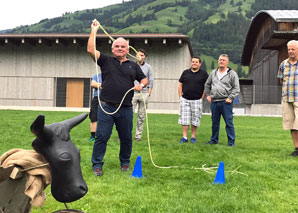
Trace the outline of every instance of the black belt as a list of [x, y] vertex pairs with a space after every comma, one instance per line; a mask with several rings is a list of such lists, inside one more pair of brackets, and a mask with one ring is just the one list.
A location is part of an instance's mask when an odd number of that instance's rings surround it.
[[109, 102], [101, 101], [102, 104], [106, 104], [112, 106], [116, 108], [119, 107], [120, 104], [117, 104]]

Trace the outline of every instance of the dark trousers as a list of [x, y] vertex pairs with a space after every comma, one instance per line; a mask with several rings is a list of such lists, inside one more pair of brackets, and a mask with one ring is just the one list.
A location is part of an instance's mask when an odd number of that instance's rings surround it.
[[[109, 115], [104, 112], [99, 106], [98, 109], [98, 116], [96, 136], [94, 144], [93, 149], [92, 159], [93, 169], [98, 168], [102, 168], [103, 164], [103, 159], [105, 155], [107, 143], [111, 135], [114, 124], [116, 125], [116, 127], [120, 141], [120, 154], [119, 152], [120, 165], [129, 165], [130, 161], [130, 158], [132, 150], [132, 137], [133, 115], [133, 111], [132, 107], [121, 107], [117, 113], [113, 115]], [[102, 103], [102, 106], [106, 112], [114, 112], [117, 108], [106, 103]]]
[[220, 120], [222, 115], [226, 125], [226, 131], [228, 139], [228, 144], [230, 145], [234, 145], [235, 139], [235, 131], [233, 121], [233, 111], [232, 113], [233, 108], [233, 104], [228, 104], [224, 101], [219, 101], [217, 102], [212, 102], [210, 108], [211, 108], [212, 118], [212, 134], [211, 141], [215, 143], [218, 143], [219, 132], [220, 126]]

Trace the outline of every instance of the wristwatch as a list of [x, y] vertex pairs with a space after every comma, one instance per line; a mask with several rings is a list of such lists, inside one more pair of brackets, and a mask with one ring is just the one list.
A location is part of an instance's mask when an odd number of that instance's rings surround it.
[[140, 84], [142, 88], [144, 88], [144, 84], [140, 83], [142, 84]]

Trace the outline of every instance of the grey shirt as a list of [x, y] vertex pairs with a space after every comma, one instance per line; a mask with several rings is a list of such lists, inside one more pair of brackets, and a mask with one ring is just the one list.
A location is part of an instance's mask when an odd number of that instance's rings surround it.
[[[142, 89], [142, 93], [148, 93], [148, 88], [154, 89], [153, 88], [153, 84], [154, 78], [152, 68], [149, 64], [144, 62], [140, 67], [142, 70], [144, 74], [148, 79], [148, 83], [147, 86]], [[134, 84], [137, 85], [140, 83], [137, 81], [135, 81]]]
[[205, 84], [205, 92], [206, 96], [210, 96], [212, 101], [222, 101], [228, 98], [232, 100], [233, 100], [239, 95], [240, 91], [239, 79], [237, 73], [233, 70], [230, 68], [228, 68], [227, 74], [220, 79], [218, 77], [217, 72], [218, 74], [218, 69], [213, 70], [210, 74]]

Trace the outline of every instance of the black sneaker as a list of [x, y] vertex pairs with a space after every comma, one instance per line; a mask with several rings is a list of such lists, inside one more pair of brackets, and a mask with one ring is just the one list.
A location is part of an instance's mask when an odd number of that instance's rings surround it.
[[96, 169], [93, 169], [93, 174], [94, 172], [95, 176], [102, 176], [103, 174], [102, 169], [98, 168], [94, 168]]
[[297, 157], [298, 155], [298, 150], [296, 150], [290, 154], [290, 156]]
[[210, 142], [205, 143], [206, 145], [211, 144], [209, 145], [213, 145], [217, 144], [217, 143], [213, 141], [208, 141]]

